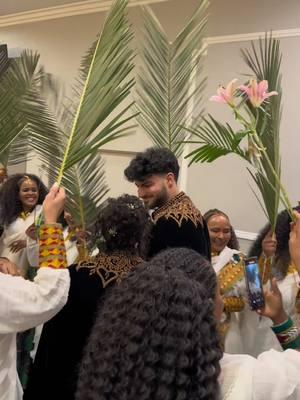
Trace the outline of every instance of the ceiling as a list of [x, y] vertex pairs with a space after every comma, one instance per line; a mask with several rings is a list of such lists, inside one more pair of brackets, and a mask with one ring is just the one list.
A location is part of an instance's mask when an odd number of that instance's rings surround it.
[[[37, 9], [41, 9], [51, 7], [57, 6], [65, 4], [81, 2], [83, 3], [86, 1], [88, 2], [89, 0], [25, 0], [0, 0], [0, 16], [10, 14], [23, 12]], [[100, 2], [105, 0], [99, 0]]]

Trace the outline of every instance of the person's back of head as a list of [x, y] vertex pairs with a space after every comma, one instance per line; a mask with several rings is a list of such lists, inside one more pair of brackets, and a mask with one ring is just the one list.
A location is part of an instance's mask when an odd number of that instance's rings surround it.
[[197, 253], [188, 249], [172, 249], [163, 252], [131, 273], [120, 285], [112, 290], [97, 318], [83, 358], [76, 397], [77, 400], [171, 400], [179, 399], [196, 400], [215, 400], [219, 398], [218, 378], [220, 371], [219, 361], [222, 355], [214, 314], [214, 302], [217, 289], [217, 281], [215, 273], [209, 263]]
[[150, 226], [149, 216], [142, 202], [135, 196], [125, 194], [117, 198], [109, 198], [104, 205], [101, 210], [97, 221], [95, 225], [96, 236], [100, 239], [104, 239], [104, 248], [103, 250], [109, 253], [119, 251], [123, 251], [134, 254], [135, 253], [141, 256], [144, 256]]

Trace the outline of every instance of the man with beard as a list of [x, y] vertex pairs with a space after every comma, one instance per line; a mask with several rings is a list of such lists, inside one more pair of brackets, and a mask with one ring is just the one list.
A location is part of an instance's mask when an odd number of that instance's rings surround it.
[[155, 255], [162, 250], [171, 247], [184, 247], [191, 248], [209, 259], [210, 259], [210, 245], [208, 232], [206, 224], [200, 212], [195, 206], [189, 197], [183, 192], [179, 190], [177, 183], [179, 172], [179, 166], [178, 161], [173, 153], [167, 149], [161, 148], [150, 148], [143, 152], [136, 155], [124, 172], [126, 177], [130, 182], [134, 182], [137, 187], [138, 195], [143, 201], [146, 207], [152, 211], [151, 216], [153, 224], [152, 228], [148, 254], [149, 258]]

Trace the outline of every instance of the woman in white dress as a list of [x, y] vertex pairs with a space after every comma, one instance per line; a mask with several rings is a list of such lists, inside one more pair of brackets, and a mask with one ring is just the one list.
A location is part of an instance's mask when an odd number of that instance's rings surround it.
[[229, 219], [225, 213], [217, 209], [211, 209], [204, 214], [204, 218], [207, 224], [210, 238], [211, 250], [211, 262], [217, 275], [224, 306], [222, 321], [220, 328], [223, 339], [226, 353], [243, 353], [243, 344], [241, 338], [239, 318], [239, 313], [244, 310], [245, 306], [246, 289], [244, 277], [244, 267], [243, 262], [244, 256], [239, 250], [239, 244]]
[[11, 176], [3, 185], [0, 192], [0, 223], [4, 228], [0, 243], [0, 256], [5, 257], [17, 265], [22, 276], [27, 277], [29, 265], [27, 250], [27, 238], [26, 231], [36, 222], [42, 210], [42, 203], [48, 191], [45, 186], [37, 176], [30, 174], [16, 174]]

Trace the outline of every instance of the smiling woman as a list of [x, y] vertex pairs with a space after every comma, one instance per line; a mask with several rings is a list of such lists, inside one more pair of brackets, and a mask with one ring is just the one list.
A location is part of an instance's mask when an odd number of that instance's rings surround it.
[[225, 213], [217, 209], [211, 209], [204, 214], [204, 218], [207, 224], [209, 233], [212, 255], [212, 264], [217, 274], [221, 293], [224, 305], [224, 310], [221, 327], [223, 337], [225, 346], [225, 351], [231, 353], [243, 353], [242, 343], [240, 334], [239, 317], [237, 313], [243, 310], [245, 306], [243, 297], [246, 291], [244, 278], [243, 255], [239, 251], [239, 247], [237, 239], [228, 217]]
[[42, 210], [42, 203], [47, 193], [47, 189], [37, 176], [29, 174], [17, 174], [12, 176], [5, 182], [1, 188], [0, 195], [1, 208], [0, 213], [0, 223], [4, 226], [4, 230], [0, 243], [0, 256], [5, 257], [16, 264], [19, 269], [22, 276], [26, 276], [29, 265], [27, 254], [27, 238], [26, 231], [34, 224], [35, 220]]

